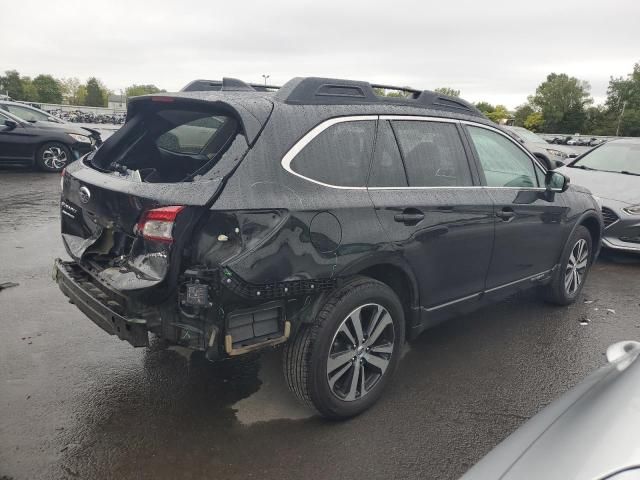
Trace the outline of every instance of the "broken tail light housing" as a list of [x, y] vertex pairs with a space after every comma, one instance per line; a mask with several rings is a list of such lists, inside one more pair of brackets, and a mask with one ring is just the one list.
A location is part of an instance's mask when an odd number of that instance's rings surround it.
[[137, 232], [142, 235], [144, 239], [154, 241], [169, 243], [174, 242], [173, 233], [173, 229], [176, 219], [179, 214], [186, 207], [182, 206], [169, 206], [147, 211], [143, 214], [137, 225]]

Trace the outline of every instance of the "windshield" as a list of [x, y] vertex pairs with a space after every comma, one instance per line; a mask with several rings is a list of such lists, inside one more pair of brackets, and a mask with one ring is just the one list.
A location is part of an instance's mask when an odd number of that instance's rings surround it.
[[509, 129], [518, 136], [527, 142], [540, 143], [547, 143], [543, 138], [532, 132], [524, 128], [520, 127], [512, 127]]
[[623, 173], [640, 175], [640, 143], [611, 142], [591, 151], [570, 166], [572, 167], [619, 173]]

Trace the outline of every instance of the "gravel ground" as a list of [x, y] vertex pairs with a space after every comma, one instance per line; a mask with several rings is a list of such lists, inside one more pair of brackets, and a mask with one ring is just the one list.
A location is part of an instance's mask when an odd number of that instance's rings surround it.
[[356, 419], [342, 423], [326, 422], [293, 401], [281, 379], [279, 350], [264, 356], [260, 369], [232, 373], [200, 360], [179, 349], [167, 349], [157, 343], [147, 349], [135, 349], [103, 332], [66, 301], [50, 278], [53, 257], [66, 256], [59, 237], [58, 202], [59, 176], [16, 170], [0, 170], [0, 282], [19, 282], [18, 286], [0, 291], [0, 478], [29, 479], [112, 478], [116, 479], [235, 478], [289, 479], [384, 478], [455, 479], [522, 423], [605, 361], [603, 353], [609, 344], [624, 339], [640, 339], [640, 258], [606, 253], [594, 267], [578, 304], [561, 309], [542, 304], [531, 291], [432, 329], [407, 346], [396, 380], [378, 405]]

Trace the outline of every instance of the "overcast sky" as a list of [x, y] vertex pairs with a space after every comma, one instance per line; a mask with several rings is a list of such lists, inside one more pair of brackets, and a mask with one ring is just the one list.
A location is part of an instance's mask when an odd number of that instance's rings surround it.
[[0, 71], [15, 69], [26, 76], [49, 73], [57, 77], [98, 77], [114, 92], [129, 85], [153, 83], [172, 92], [195, 78], [219, 79], [224, 75], [262, 83], [262, 74], [269, 74], [269, 83], [280, 84], [295, 76], [321, 76], [357, 79], [429, 89], [446, 85], [461, 90], [463, 98], [472, 101], [485, 100], [514, 107], [524, 102], [550, 72], [567, 73], [589, 82], [596, 102], [604, 100], [609, 77], [626, 75], [640, 59], [640, 0], [576, 1], [570, 0], [505, 1], [491, 0], [387, 1], [377, 7], [375, 1], [330, 1], [274, 0], [255, 2], [245, 0], [101, 1], [22, 0], [2, 2], [2, 26], [0, 30]]

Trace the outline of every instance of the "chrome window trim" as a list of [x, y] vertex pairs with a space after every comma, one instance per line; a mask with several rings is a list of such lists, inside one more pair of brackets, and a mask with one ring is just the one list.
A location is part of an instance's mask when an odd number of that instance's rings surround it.
[[[520, 150], [524, 152], [526, 156], [530, 158], [534, 163], [542, 172], [544, 177], [547, 173], [547, 169], [539, 163], [539, 159], [532, 154], [525, 148], [522, 145], [515, 141], [509, 135], [497, 128], [487, 125], [466, 120], [461, 120], [460, 123], [465, 125], [477, 127], [486, 129], [497, 133], [503, 136], [512, 143], [517, 146]], [[490, 188], [520, 188], [518, 187], [487, 187]], [[546, 187], [539, 187], [534, 190], [546, 190]]]
[[317, 125], [308, 132], [289, 149], [282, 159], [281, 164], [284, 169], [291, 174], [313, 183], [330, 188], [345, 190], [367, 190], [366, 186], [359, 187], [347, 186], [339, 186], [325, 183], [313, 179], [296, 172], [290, 167], [293, 160], [311, 141], [328, 128], [339, 123], [378, 120], [378, 115], [355, 115], [351, 116], [336, 117], [326, 120]]
[[483, 185], [461, 186], [447, 186], [367, 187], [340, 186], [321, 182], [296, 172], [291, 167], [291, 163], [298, 153], [316, 137], [331, 126], [344, 122], [390, 120], [413, 121], [425, 121], [456, 124], [463, 124], [487, 129], [502, 135], [523, 151], [545, 175], [546, 171], [537, 158], [516, 142], [508, 135], [496, 128], [476, 122], [448, 118], [395, 114], [397, 115], [356, 115], [337, 117], [325, 120], [314, 127], [299, 140], [286, 152], [281, 161], [281, 166], [289, 173], [312, 183], [329, 188], [344, 190], [418, 190], [441, 189], [479, 189], [477, 188], [516, 190], [523, 191], [546, 191], [546, 187], [498, 187]]
[[381, 120], [387, 120], [394, 121], [392, 120], [411, 121], [424, 121], [446, 123], [452, 123], [456, 124], [460, 123], [460, 120], [447, 118], [435, 117], [424, 116], [406, 115], [397, 114], [393, 115], [380, 115], [379, 118]]

